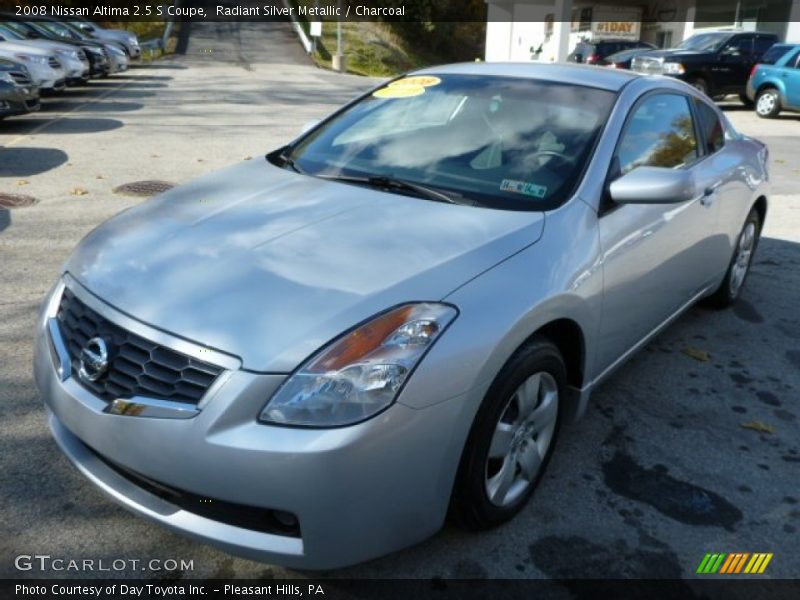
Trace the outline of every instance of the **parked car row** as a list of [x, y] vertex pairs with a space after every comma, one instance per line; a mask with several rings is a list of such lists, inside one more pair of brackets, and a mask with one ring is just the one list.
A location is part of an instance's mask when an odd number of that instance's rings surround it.
[[685, 81], [700, 91], [717, 100], [735, 93], [746, 106], [755, 106], [756, 114], [765, 118], [774, 118], [783, 110], [800, 111], [800, 44], [779, 44], [776, 34], [756, 31], [720, 30], [698, 33], [688, 38], [675, 48], [659, 50], [644, 42], [627, 40], [604, 40], [579, 43], [568, 57], [568, 61], [632, 70], [640, 73], [670, 76]]
[[61, 21], [52, 18], [38, 17], [21, 18], [10, 14], [0, 13], [0, 118], [23, 114], [40, 109], [39, 95], [60, 93], [66, 86], [82, 84], [92, 78], [104, 77], [127, 70], [131, 59], [139, 58], [141, 54], [138, 39], [134, 34], [120, 30], [105, 29], [88, 21]]

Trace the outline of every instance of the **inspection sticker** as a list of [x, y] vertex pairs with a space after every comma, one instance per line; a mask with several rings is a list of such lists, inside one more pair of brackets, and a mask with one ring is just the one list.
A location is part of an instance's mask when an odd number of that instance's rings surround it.
[[544, 198], [547, 191], [547, 187], [528, 182], [507, 179], [503, 179], [499, 188], [503, 191], [522, 194], [539, 198]]

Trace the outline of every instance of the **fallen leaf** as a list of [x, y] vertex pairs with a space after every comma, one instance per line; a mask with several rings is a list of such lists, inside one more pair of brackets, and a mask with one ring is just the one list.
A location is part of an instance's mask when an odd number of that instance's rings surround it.
[[692, 347], [688, 347], [683, 349], [683, 353], [690, 357], [702, 362], [707, 362], [711, 359], [709, 353], [703, 350]]
[[774, 159], [774, 162], [778, 164], [785, 164], [786, 161], [782, 159]]
[[80, 187], [74, 187], [71, 192], [72, 195], [80, 196], [81, 195], [86, 195], [90, 192], [84, 188]]
[[199, 159], [198, 157], [197, 162], [204, 162], [204, 159], [200, 158]]
[[772, 426], [757, 420], [741, 424], [741, 428], [751, 429], [762, 433], [766, 433], [771, 434], [775, 432], [775, 428]]
[[243, 160], [248, 161], [248, 160], [252, 160], [253, 157], [249, 155], [247, 156], [245, 156]]
[[97, 176], [96, 174], [96, 179], [100, 180], [105, 178], [104, 177], [104, 176], [99, 174]]
[[17, 181], [17, 185], [20, 186], [28, 185], [30, 182], [27, 180], [22, 179]]
[[155, 154], [153, 154], [152, 153], [151, 158], [159, 158], [159, 155]]

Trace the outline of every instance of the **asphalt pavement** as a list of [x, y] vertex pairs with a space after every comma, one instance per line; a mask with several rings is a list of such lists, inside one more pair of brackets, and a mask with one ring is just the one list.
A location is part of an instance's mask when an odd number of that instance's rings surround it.
[[[691, 577], [706, 552], [774, 552], [766, 577], [787, 577], [800, 575], [800, 194], [800, 114], [767, 122], [731, 103], [726, 112], [740, 131], [763, 139], [770, 145], [774, 193], [756, 260], [741, 301], [731, 310], [719, 312], [694, 307], [598, 389], [585, 419], [563, 430], [554, 458], [532, 502], [516, 520], [491, 532], [469, 533], [449, 524], [433, 539], [393, 555], [324, 575], [331, 577]], [[68, 558], [166, 558], [193, 560], [193, 569], [172, 577], [306, 577], [315, 575], [236, 558], [136, 518], [107, 499], [72, 468], [51, 439], [31, 374], [33, 326], [37, 307], [75, 243], [98, 223], [142, 200], [112, 193], [119, 184], [146, 179], [179, 183], [242, 160], [262, 160], [264, 153], [293, 138], [307, 121], [320, 117], [374, 83], [362, 78], [335, 74], [313, 67], [285, 26], [224, 23], [194, 30], [187, 56], [154, 62], [47, 101], [47, 111], [0, 123], [0, 192], [27, 194], [39, 200], [35, 206], [0, 213], [0, 576], [99, 576], [95, 573], [16, 572], [12, 561], [18, 554], [46, 554]], [[115, 575], [157, 577], [164, 573], [126, 571]]]

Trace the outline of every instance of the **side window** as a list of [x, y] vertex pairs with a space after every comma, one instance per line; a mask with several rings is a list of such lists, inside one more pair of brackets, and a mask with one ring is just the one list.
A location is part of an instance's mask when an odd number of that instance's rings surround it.
[[725, 140], [724, 130], [718, 115], [715, 110], [702, 100], [694, 99], [700, 124], [700, 128], [704, 135], [707, 153], [711, 154], [719, 150], [724, 146]]
[[738, 37], [727, 44], [726, 49], [735, 50], [741, 55], [747, 56], [753, 53], [753, 36], [744, 36], [742, 37]]
[[768, 49], [774, 45], [775, 39], [771, 37], [763, 36], [757, 36], [754, 43], [754, 55], [760, 56], [764, 54]]
[[648, 97], [637, 106], [631, 114], [621, 137], [616, 153], [620, 174], [624, 174], [640, 166], [650, 166], [676, 168], [692, 163], [698, 156], [698, 150], [694, 124], [687, 98], [677, 94], [657, 94]]

